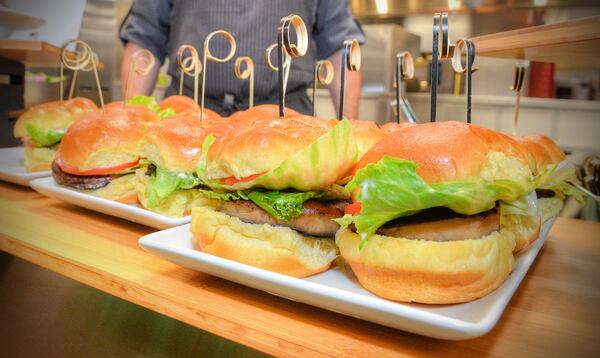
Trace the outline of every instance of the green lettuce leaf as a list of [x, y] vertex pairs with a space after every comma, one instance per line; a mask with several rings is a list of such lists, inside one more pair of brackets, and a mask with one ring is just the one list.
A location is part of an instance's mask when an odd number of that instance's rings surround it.
[[[237, 191], [255, 187], [261, 187], [273, 190], [294, 189], [301, 191], [316, 191], [332, 185], [348, 170], [355, 161], [358, 154], [356, 143], [348, 120], [342, 120], [335, 127], [302, 150], [284, 161], [277, 167], [252, 180], [237, 183], [232, 186], [223, 184], [218, 180], [212, 180], [206, 177], [206, 160], [204, 155], [199, 163], [197, 172], [207, 185], [213, 188]], [[210, 147], [212, 142], [208, 143], [208, 137], [204, 144]]]
[[194, 173], [173, 172], [163, 167], [155, 165], [156, 169], [155, 174], [150, 177], [146, 191], [146, 195], [148, 199], [147, 206], [151, 208], [157, 205], [159, 199], [163, 199], [168, 197], [176, 191], [180, 189], [190, 189], [203, 184], [202, 180], [197, 177]]
[[572, 164], [568, 163], [565, 165], [558, 166], [553, 164], [548, 165], [540, 174], [538, 188], [542, 189], [553, 190], [557, 196], [563, 198], [567, 196], [575, 198], [581, 205], [585, 205], [586, 199], [586, 195], [585, 193], [569, 183], [570, 182], [579, 182], [576, 173], [575, 167]]
[[127, 104], [140, 105], [146, 107], [156, 113], [160, 112], [160, 107], [158, 103], [154, 97], [152, 96], [147, 96], [139, 95], [127, 100]]
[[66, 131], [66, 129], [60, 130], [49, 129], [45, 130], [40, 128], [32, 123], [26, 123], [26, 129], [29, 136], [33, 142], [37, 145], [41, 147], [48, 147], [60, 142]]
[[176, 114], [175, 110], [174, 110], [171, 108], [165, 108], [167, 109], [162, 109], [157, 112], [157, 115], [162, 119], [169, 117]]
[[247, 194], [250, 200], [277, 219], [285, 221], [289, 221], [303, 213], [303, 204], [308, 200], [318, 195], [314, 192], [290, 192], [268, 191], [252, 191]]
[[[449, 182], [428, 184], [416, 173], [417, 163], [388, 156], [384, 156], [379, 162], [370, 164], [358, 171], [353, 179], [345, 187], [350, 191], [360, 188], [359, 200], [362, 205], [360, 213], [355, 216], [347, 216], [337, 221], [340, 225], [346, 226], [353, 222], [361, 236], [361, 246], [365, 244], [368, 239], [379, 227], [395, 218], [412, 215], [422, 210], [435, 207], [446, 207], [460, 214], [473, 215], [493, 208], [498, 200], [511, 202], [532, 191], [535, 187], [535, 183], [531, 176], [527, 177], [503, 178], [503, 174], [497, 174], [498, 180], [492, 175], [488, 177], [490, 181], [479, 178]], [[503, 156], [489, 159], [493, 161], [504, 160]]]
[[499, 206], [500, 208], [501, 218], [507, 215], [516, 215], [533, 216], [538, 215], [537, 204], [537, 197], [533, 191], [531, 193], [511, 202], [507, 202], [501, 201]]

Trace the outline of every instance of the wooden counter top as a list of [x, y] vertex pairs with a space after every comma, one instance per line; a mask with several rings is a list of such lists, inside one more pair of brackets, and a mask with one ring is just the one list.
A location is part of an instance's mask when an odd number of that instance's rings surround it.
[[557, 220], [545, 245], [495, 329], [487, 335], [477, 339], [453, 342], [421, 337], [291, 301], [178, 266], [147, 253], [138, 247], [137, 238], [154, 230], [44, 197], [29, 189], [0, 182], [0, 249], [85, 284], [213, 333], [268, 353], [283, 356], [415, 356], [463, 357], [468, 356], [592, 356], [600, 351], [600, 341], [597, 333], [600, 327], [600, 224], [561, 218]]

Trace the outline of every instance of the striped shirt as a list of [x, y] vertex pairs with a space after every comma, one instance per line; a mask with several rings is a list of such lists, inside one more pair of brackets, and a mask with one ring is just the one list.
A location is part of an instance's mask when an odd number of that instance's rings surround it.
[[[314, 61], [329, 57], [341, 48], [344, 40], [356, 39], [361, 43], [365, 42], [364, 34], [358, 22], [351, 17], [346, 0], [139, 0], [135, 0], [129, 15], [122, 27], [120, 37], [124, 43], [132, 42], [151, 51], [162, 64], [166, 57], [171, 58], [168, 73], [173, 79], [167, 94], [176, 94], [179, 89], [179, 69], [175, 60], [178, 48], [185, 43], [194, 46], [202, 57], [204, 39], [210, 32], [220, 29], [230, 32], [238, 42], [235, 57], [248, 56], [253, 59], [255, 67], [255, 103], [277, 103], [278, 88], [277, 74], [265, 66], [265, 49], [276, 41], [279, 22], [282, 17], [291, 14], [299, 15], [305, 22], [310, 40], [306, 56], [292, 60], [287, 88], [286, 105], [307, 114], [311, 104], [305, 94], [305, 88], [312, 83]], [[249, 89], [249, 81], [236, 79], [234, 75], [234, 60], [224, 63], [208, 62], [206, 77], [206, 106], [226, 115], [233, 111], [247, 108]], [[217, 35], [211, 42], [211, 53], [221, 58], [229, 52], [229, 44]], [[184, 83], [184, 95], [193, 96], [193, 78], [186, 76]], [[276, 65], [277, 58], [275, 50], [272, 55], [272, 60]]]

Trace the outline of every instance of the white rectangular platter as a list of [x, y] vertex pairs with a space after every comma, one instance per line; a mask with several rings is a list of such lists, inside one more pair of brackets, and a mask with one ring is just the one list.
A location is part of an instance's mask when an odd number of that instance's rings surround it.
[[349, 268], [335, 267], [327, 271], [305, 279], [294, 278], [228, 260], [195, 250], [194, 240], [188, 225], [173, 228], [146, 235], [139, 240], [139, 244], [145, 249], [177, 264], [271, 293], [275, 295], [409, 332], [436, 338], [457, 340], [474, 338], [486, 334], [495, 326], [541, 248], [554, 220], [550, 220], [543, 225], [539, 239], [528, 249], [517, 256], [514, 270], [504, 284], [493, 292], [482, 298], [468, 303], [451, 305], [428, 305], [399, 303], [380, 298], [370, 293], [361, 287]]
[[46, 177], [51, 176], [51, 171], [27, 172], [23, 165], [24, 147], [13, 147], [9, 148], [0, 148], [0, 180], [5, 181], [24, 186], [29, 186], [30, 181], [37, 178]]
[[30, 186], [37, 191], [46, 196], [58, 199], [75, 205], [106, 214], [149, 226], [154, 228], [161, 229], [169, 228], [185, 224], [190, 222], [191, 217], [187, 216], [180, 218], [172, 218], [149, 211], [136, 204], [126, 204], [98, 197], [58, 185], [51, 176], [47, 178], [42, 178], [31, 181]]

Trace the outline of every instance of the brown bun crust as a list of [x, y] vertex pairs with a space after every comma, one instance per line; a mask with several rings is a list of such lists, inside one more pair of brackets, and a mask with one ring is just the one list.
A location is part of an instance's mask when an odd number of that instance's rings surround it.
[[398, 123], [394, 122], [389, 122], [384, 124], [380, 127], [380, 128], [387, 134], [395, 132], [400, 130], [404, 128], [416, 125], [417, 124], [406, 122], [402, 122]]
[[338, 253], [333, 240], [329, 239], [321, 239], [305, 236], [287, 227], [272, 226], [267, 224], [250, 224], [207, 207], [194, 207], [192, 211], [191, 231], [196, 239], [198, 248], [202, 251], [210, 254], [282, 274], [299, 278], [313, 275], [328, 269]]
[[216, 179], [234, 177], [238, 179], [265, 172], [275, 168], [281, 163], [326, 133], [334, 127], [335, 121], [324, 120], [307, 116], [296, 116], [288, 118], [272, 118], [257, 120], [251, 125], [231, 120], [224, 120], [231, 126], [230, 130], [216, 140], [207, 155], [207, 173], [210, 179]]
[[[279, 117], [279, 109], [278, 105], [270, 104], [261, 104], [247, 110], [235, 112], [227, 119], [238, 122], [243, 122], [247, 124], [251, 124], [258, 120], [277, 118]], [[289, 108], [286, 108], [284, 118], [294, 117], [297, 116], [301, 116], [301, 114]]]
[[341, 229], [335, 237], [342, 256], [352, 269], [363, 287], [381, 297], [397, 301], [433, 304], [447, 304], [468, 302], [483, 296], [500, 286], [512, 271], [514, 264], [513, 249], [515, 244], [513, 234], [506, 230], [497, 231], [480, 239], [442, 242], [406, 239], [379, 235], [373, 235], [360, 250], [360, 236], [348, 229]]
[[556, 143], [549, 138], [545, 136], [541, 135], [533, 135], [525, 137], [526, 140], [534, 142], [542, 146], [550, 157], [553, 164], [557, 164], [565, 160], [566, 156], [564, 152], [560, 149]]
[[99, 109], [94, 102], [86, 98], [78, 97], [61, 102], [57, 101], [48, 102], [31, 107], [20, 116], [16, 122], [14, 128], [14, 136], [20, 138], [24, 138], [28, 136], [25, 123], [30, 122], [37, 123], [45, 128], [52, 129], [60, 129], [67, 128], [82, 116], [87, 113]]
[[374, 145], [384, 138], [386, 134], [376, 123], [371, 121], [355, 120], [350, 120], [350, 122], [356, 143], [358, 148], [359, 158], [363, 155]]
[[162, 120], [149, 128], [144, 137], [142, 144], [141, 155], [156, 164], [167, 168], [173, 171], [186, 172], [193, 172], [200, 157], [202, 145], [208, 132], [203, 127], [203, 123], [210, 120], [202, 121], [194, 115], [177, 115], [172, 117]]
[[[366, 153], [355, 167], [357, 171], [368, 164], [377, 162], [385, 155], [414, 161], [418, 163], [417, 172], [426, 182], [441, 182], [478, 177], [481, 166], [487, 156], [487, 143], [478, 135], [471, 130], [469, 125], [459, 122], [435, 122], [406, 127], [402, 130], [391, 133], [373, 147]], [[447, 138], [452, 138], [451, 142]]]
[[111, 106], [102, 111], [92, 112], [82, 118], [70, 127], [63, 138], [57, 154], [57, 163], [73, 167], [81, 171], [85, 171], [98, 168], [114, 166], [139, 160], [139, 146], [148, 126], [158, 120], [157, 115], [143, 106], [129, 106], [125, 108], [121, 106]]

